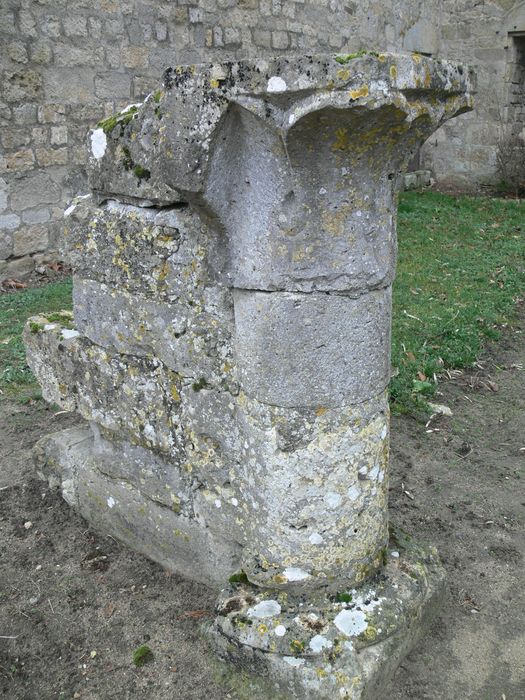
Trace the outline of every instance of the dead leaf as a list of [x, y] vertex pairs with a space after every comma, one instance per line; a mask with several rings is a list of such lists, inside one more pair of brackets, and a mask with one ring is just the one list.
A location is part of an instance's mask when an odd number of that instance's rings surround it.
[[27, 288], [27, 284], [15, 279], [7, 279], [2, 282], [2, 286], [13, 289], [23, 289]]
[[417, 375], [421, 382], [422, 381], [426, 381], [427, 379], [426, 375], [423, 372], [419, 371], [418, 370]]
[[103, 611], [104, 615], [106, 619], [110, 619], [111, 617], [114, 613], [116, 608], [116, 604], [114, 602], [110, 601], [104, 606]]
[[406, 353], [406, 357], [411, 361], [415, 361], [416, 359], [414, 354], [410, 351]]

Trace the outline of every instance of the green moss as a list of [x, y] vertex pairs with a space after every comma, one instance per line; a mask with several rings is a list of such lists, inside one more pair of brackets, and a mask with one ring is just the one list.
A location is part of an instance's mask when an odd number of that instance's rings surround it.
[[157, 104], [160, 102], [163, 92], [162, 94], [162, 90], [158, 90], [153, 94], [153, 98], [154, 100]]
[[133, 662], [135, 666], [140, 667], [153, 659], [153, 653], [150, 648], [146, 645], [142, 645], [133, 652]]
[[133, 167], [133, 161], [131, 155], [130, 149], [126, 146], [122, 148], [124, 156], [123, 159], [123, 165], [126, 170], [131, 170]]
[[243, 570], [239, 570], [241, 571], [235, 573], [231, 576], [228, 578], [230, 584], [248, 584], [249, 582], [248, 578], [246, 574]]
[[192, 387], [195, 392], [198, 392], [203, 389], [207, 386], [207, 382], [205, 378], [201, 377], [200, 379], [192, 384]]
[[35, 334], [41, 331], [43, 327], [42, 325], [36, 322], [32, 321], [29, 324], [30, 332], [34, 334]]
[[104, 120], [101, 120], [97, 125], [98, 128], [102, 128], [105, 134], [108, 135], [114, 130], [117, 125], [125, 126], [130, 123], [134, 116], [138, 111], [138, 107], [134, 106], [127, 110], [111, 116]]
[[299, 654], [303, 652], [305, 647], [305, 643], [303, 641], [295, 639], [291, 641], [290, 645], [290, 649], [293, 654]]
[[352, 600], [352, 595], [348, 593], [344, 592], [340, 593], [337, 593], [335, 597], [335, 601], [342, 603], [350, 603]]
[[71, 329], [73, 328], [73, 322], [72, 313], [68, 312], [61, 311], [46, 315], [47, 320], [51, 323], [59, 323], [63, 327]]
[[144, 179], [148, 180], [150, 178], [151, 174], [149, 170], [140, 165], [135, 165], [133, 168], [133, 172], [136, 177], [140, 180]]
[[377, 52], [373, 51], [362, 50], [357, 52], [349, 54], [342, 54], [334, 56], [335, 61], [343, 65], [346, 64], [352, 60], [368, 55], [378, 57], [379, 55]]

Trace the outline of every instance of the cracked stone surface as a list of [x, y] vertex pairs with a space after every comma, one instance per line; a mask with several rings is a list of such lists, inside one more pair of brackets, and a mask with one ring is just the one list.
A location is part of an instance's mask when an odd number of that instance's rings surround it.
[[[474, 78], [466, 67], [418, 55], [369, 54], [355, 57], [308, 56], [169, 68], [162, 86], [144, 101], [105, 121], [89, 135], [91, 196], [77, 199], [66, 212], [62, 249], [74, 272], [74, 318], [35, 317], [24, 331], [29, 363], [42, 385], [44, 398], [81, 413], [90, 424], [81, 434], [48, 436], [37, 448], [38, 472], [62, 488], [65, 498], [95, 524], [170, 568], [220, 589], [231, 579], [245, 581], [254, 600], [245, 615], [263, 625], [284, 595], [288, 612], [302, 600], [323, 610], [338, 593], [365, 587], [389, 570], [387, 509], [391, 288], [395, 267], [396, 176], [424, 140], [446, 120], [471, 108]], [[417, 636], [406, 620], [422, 618], [442, 577], [436, 563], [418, 588], [407, 588], [397, 633], [386, 639], [367, 639], [370, 668], [364, 671], [355, 660], [354, 638], [370, 629], [369, 611], [348, 606], [332, 617], [345, 650], [340, 662], [362, 680], [333, 685], [342, 668], [335, 661], [317, 697], [370, 698]], [[237, 661], [262, 653], [289, 695], [314, 687], [306, 657], [333, 653], [336, 638], [319, 630], [290, 656], [282, 646], [290, 623], [286, 612], [275, 628], [275, 650], [229, 629], [220, 614], [214, 636], [222, 656], [224, 634], [238, 650]], [[384, 592], [386, 611], [397, 608], [392, 587]]]

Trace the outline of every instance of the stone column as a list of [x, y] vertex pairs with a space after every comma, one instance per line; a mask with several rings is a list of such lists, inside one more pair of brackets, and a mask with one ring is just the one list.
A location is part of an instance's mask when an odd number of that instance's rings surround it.
[[[181, 66], [166, 71], [163, 87], [144, 102], [101, 124], [90, 136], [92, 190], [100, 208], [77, 202], [65, 245], [75, 271], [75, 328], [65, 339], [47, 318], [26, 334], [30, 360], [49, 397], [76, 408], [91, 421], [89, 475], [72, 460], [71, 440], [41, 445], [38, 463], [45, 474], [62, 462], [62, 488], [81, 511], [133, 546], [186, 575], [223, 586], [211, 635], [221, 655], [273, 679], [290, 698], [375, 698], [421, 629], [413, 622], [428, 614], [442, 589], [443, 573], [433, 551], [420, 549], [399, 534], [389, 537], [387, 514], [391, 288], [395, 265], [396, 176], [423, 141], [445, 120], [471, 108], [472, 75], [462, 67], [413, 55], [295, 57], [221, 65]], [[146, 466], [178, 507], [158, 512], [159, 498], [139, 476]], [[106, 497], [108, 469], [113, 482], [126, 478], [137, 492]], [[146, 504], [155, 528], [140, 523], [138, 502]], [[71, 366], [53, 359], [67, 340]], [[112, 473], [107, 462], [128, 464]], [[110, 395], [114, 384], [120, 400]]]

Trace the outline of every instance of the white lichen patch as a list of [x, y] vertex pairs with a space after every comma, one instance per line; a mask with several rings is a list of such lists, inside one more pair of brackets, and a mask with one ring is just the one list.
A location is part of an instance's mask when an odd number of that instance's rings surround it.
[[286, 633], [286, 627], [283, 625], [278, 625], [274, 630], [274, 634], [278, 637], [283, 637]]
[[99, 159], [103, 157], [105, 153], [107, 145], [107, 138], [105, 133], [102, 128], [98, 128], [91, 133], [91, 148], [92, 154], [95, 159]]
[[334, 618], [334, 623], [339, 630], [344, 634], [349, 637], [358, 635], [365, 631], [368, 625], [364, 612], [360, 610], [343, 610]]
[[314, 545], [319, 545], [323, 543], [324, 541], [323, 537], [318, 533], [312, 533], [309, 537], [309, 542]]
[[281, 605], [275, 600], [265, 600], [248, 609], [247, 616], [259, 619], [269, 618], [281, 614]]
[[361, 493], [359, 488], [355, 486], [353, 486], [348, 489], [347, 494], [350, 500], [353, 501], [357, 500], [359, 498], [360, 494]]
[[337, 507], [341, 504], [342, 500], [341, 495], [335, 492], [330, 492], [325, 495], [324, 500], [327, 506], [332, 509]]
[[116, 501], [111, 495], [107, 500], [107, 504], [110, 509], [114, 507], [116, 505]]
[[64, 328], [61, 332], [63, 338], [65, 339], [69, 339], [74, 338], [79, 336], [80, 334], [77, 330]]
[[75, 204], [71, 204], [68, 208], [65, 209], [64, 214], [64, 218], [66, 218], [70, 216], [74, 211], [76, 209], [76, 205]]
[[310, 640], [309, 645], [310, 649], [315, 653], [320, 653], [325, 649], [329, 649], [333, 647], [332, 641], [321, 635], [316, 635]]
[[299, 667], [304, 665], [305, 661], [304, 659], [300, 658], [290, 657], [286, 656], [282, 658], [287, 664], [293, 667]]
[[284, 92], [287, 88], [286, 82], [282, 78], [278, 76], [272, 76], [269, 80], [267, 86], [267, 91], [271, 93], [275, 93]]
[[309, 573], [299, 568], [294, 567], [290, 567], [283, 570], [283, 575], [291, 582], [302, 581], [310, 577]]

